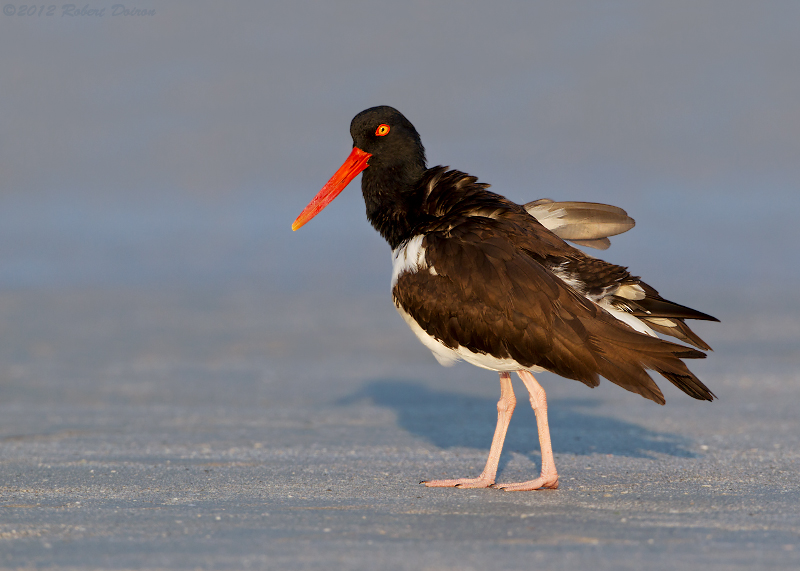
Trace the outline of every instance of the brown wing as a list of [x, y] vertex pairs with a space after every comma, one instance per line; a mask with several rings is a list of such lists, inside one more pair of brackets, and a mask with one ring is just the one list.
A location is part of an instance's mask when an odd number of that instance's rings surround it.
[[433, 270], [402, 274], [394, 288], [395, 301], [418, 322], [427, 333], [449, 347], [462, 346], [500, 358], [512, 358], [525, 367], [539, 366], [565, 377], [579, 380], [590, 386], [597, 386], [600, 375], [626, 389], [663, 404], [663, 395], [644, 369], [654, 369], [695, 399], [711, 400], [714, 396], [688, 369], [680, 359], [705, 357], [699, 351], [635, 332], [565, 284], [527, 253], [539, 247], [535, 233], [508, 220], [473, 217], [468, 223], [448, 225], [448, 232], [429, 232], [423, 241], [426, 259]]

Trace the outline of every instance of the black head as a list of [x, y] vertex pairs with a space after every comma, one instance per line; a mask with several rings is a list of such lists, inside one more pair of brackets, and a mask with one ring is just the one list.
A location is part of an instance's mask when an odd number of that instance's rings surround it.
[[388, 168], [395, 169], [402, 166], [419, 176], [425, 169], [425, 152], [418, 133], [412, 123], [400, 112], [389, 106], [378, 106], [363, 111], [354, 117], [351, 123], [350, 130], [354, 146], [372, 155], [367, 171]]
[[345, 162], [308, 205], [293, 223], [293, 230], [298, 229], [315, 216], [340, 193], [355, 176], [362, 172], [362, 193], [364, 197], [368, 219], [393, 247], [407, 237], [414, 208], [418, 202], [419, 184], [425, 172], [425, 152], [418, 133], [412, 124], [396, 109], [385, 105], [368, 109], [358, 114], [351, 122], [351, 133], [353, 140], [353, 150]]

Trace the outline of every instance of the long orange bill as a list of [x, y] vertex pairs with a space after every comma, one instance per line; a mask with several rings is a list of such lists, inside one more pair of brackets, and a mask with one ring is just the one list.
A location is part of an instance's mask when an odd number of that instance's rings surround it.
[[353, 179], [368, 166], [367, 161], [372, 155], [354, 146], [351, 153], [343, 164], [312, 200], [292, 224], [292, 231], [297, 230], [309, 221], [334, 200]]

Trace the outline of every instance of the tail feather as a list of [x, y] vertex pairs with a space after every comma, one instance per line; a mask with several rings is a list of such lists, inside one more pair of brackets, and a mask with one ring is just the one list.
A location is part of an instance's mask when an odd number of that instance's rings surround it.
[[663, 377], [667, 379], [686, 394], [698, 400], [712, 401], [717, 397], [693, 374], [687, 370], [687, 374], [680, 374], [663, 370], [657, 370]]
[[642, 318], [646, 325], [656, 332], [665, 335], [671, 336], [684, 342], [692, 345], [702, 350], [709, 351], [713, 349], [695, 333], [689, 327], [683, 320], [679, 319], [653, 318]]
[[711, 401], [716, 397], [689, 369], [682, 359], [696, 359], [705, 358], [706, 354], [701, 351], [655, 337], [636, 332], [609, 315], [585, 324], [590, 328], [593, 344], [603, 357], [597, 361], [600, 365], [600, 375], [619, 386], [661, 404], [665, 402], [663, 395], [646, 370], [652, 370], [658, 373], [688, 395], [699, 400]]
[[640, 395], [659, 404], [665, 404], [665, 399], [662, 392], [654, 381], [646, 372], [644, 368], [638, 362], [620, 360], [607, 355], [599, 361], [601, 375], [615, 384], [629, 391]]

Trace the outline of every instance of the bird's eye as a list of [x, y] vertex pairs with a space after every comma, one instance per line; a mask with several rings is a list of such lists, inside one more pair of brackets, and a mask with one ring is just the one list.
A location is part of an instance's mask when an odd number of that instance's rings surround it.
[[388, 134], [390, 130], [390, 126], [386, 124], [380, 124], [377, 128], [375, 134], [377, 136], [384, 136]]

